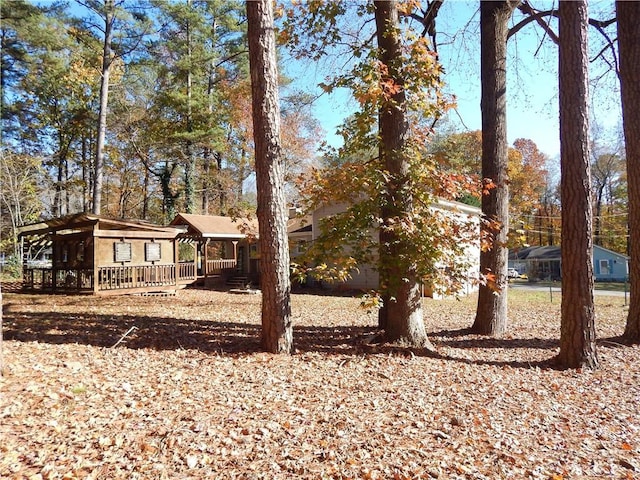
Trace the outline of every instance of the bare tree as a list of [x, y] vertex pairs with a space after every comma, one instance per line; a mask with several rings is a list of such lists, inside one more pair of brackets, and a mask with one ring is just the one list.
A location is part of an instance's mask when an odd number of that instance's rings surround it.
[[598, 368], [595, 337], [595, 315], [593, 293], [594, 281], [592, 259], [593, 254], [589, 138], [588, 91], [588, 27], [587, 0], [561, 0], [559, 8], [559, 105], [561, 165], [562, 236], [561, 245], [562, 275], [561, 333], [558, 360], [560, 365], [567, 368]]
[[285, 202], [281, 143], [280, 138], [280, 114], [278, 88], [278, 75], [272, 1], [268, 0], [248, 0], [246, 4], [247, 12], [250, 66], [251, 78], [257, 194], [262, 298], [262, 345], [268, 351], [274, 353], [291, 353], [293, 345], [290, 298], [289, 257], [287, 230], [287, 210]]

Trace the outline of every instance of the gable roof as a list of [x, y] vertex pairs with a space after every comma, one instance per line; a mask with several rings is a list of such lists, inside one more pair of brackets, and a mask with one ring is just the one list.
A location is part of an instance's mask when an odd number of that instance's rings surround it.
[[311, 234], [313, 229], [312, 228], [312, 215], [307, 215], [303, 216], [296, 216], [292, 217], [288, 220], [288, 224], [287, 229], [289, 235], [296, 234]]
[[594, 245], [594, 250], [599, 250], [603, 253], [607, 254], [607, 255], [623, 259], [629, 260], [630, 258], [629, 256], [611, 250], [598, 245]]
[[214, 239], [243, 239], [251, 235], [257, 235], [257, 223], [254, 221], [246, 221], [236, 220], [230, 217], [210, 215], [202, 215], [179, 213], [169, 225], [180, 226], [186, 226], [187, 230], [185, 234], [181, 234], [182, 237], [196, 237]]
[[[536, 246], [510, 251], [509, 254], [509, 260], [561, 260], [561, 246]], [[625, 259], [630, 258], [625, 255], [612, 251], [597, 245], [593, 246], [594, 251], [599, 250], [613, 256]]]
[[159, 234], [165, 237], [174, 237], [179, 233], [179, 229], [172, 227], [160, 226], [142, 220], [116, 219], [109, 217], [84, 212], [46, 220], [32, 224], [25, 225], [19, 228], [19, 236], [54, 234], [65, 234], [76, 233], [86, 231], [95, 231], [94, 236], [97, 232], [112, 231], [127, 231], [148, 232], [151, 234]]
[[533, 247], [529, 247], [509, 252], [509, 260], [561, 260], [561, 253], [560, 246], [535, 246]]

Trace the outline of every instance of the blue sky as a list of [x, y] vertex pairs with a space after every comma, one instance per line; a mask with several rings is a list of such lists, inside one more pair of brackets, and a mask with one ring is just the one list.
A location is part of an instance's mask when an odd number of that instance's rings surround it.
[[[540, 29], [530, 25], [509, 40], [508, 87], [508, 137], [511, 144], [516, 138], [530, 138], [553, 160], [559, 156], [558, 110], [557, 49], [544, 35]], [[459, 131], [481, 129], [479, 62], [479, 18], [477, 0], [445, 0], [438, 16], [438, 38], [440, 59], [446, 71], [446, 91], [457, 96], [457, 113], [451, 116], [458, 125]], [[601, 130], [609, 132], [615, 130], [619, 123], [620, 111], [616, 90], [615, 76], [610, 74], [592, 92], [593, 104], [592, 125], [598, 124]], [[322, 95], [315, 103], [315, 112], [327, 134], [328, 141], [335, 145], [341, 140], [333, 134], [345, 116], [349, 115], [356, 107], [355, 103], [343, 94]], [[321, 81], [327, 73], [326, 65], [306, 65], [302, 73], [302, 83], [308, 87], [314, 85], [314, 80]], [[605, 19], [610, 9], [611, 1], [590, 1], [591, 13]], [[551, 6], [551, 1], [532, 2], [540, 8]], [[599, 67], [594, 63], [593, 77], [599, 74]], [[458, 32], [454, 37], [447, 32]], [[599, 40], [594, 38], [594, 45]]]

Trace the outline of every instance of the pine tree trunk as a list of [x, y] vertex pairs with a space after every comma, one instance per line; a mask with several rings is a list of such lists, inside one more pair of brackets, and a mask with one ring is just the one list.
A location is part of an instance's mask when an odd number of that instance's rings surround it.
[[278, 77], [272, 1], [268, 0], [250, 0], [246, 2], [247, 9], [249, 52], [251, 78], [257, 194], [257, 214], [259, 225], [260, 266], [262, 298], [262, 346], [270, 353], [291, 353], [293, 348], [293, 334], [291, 321], [289, 255], [287, 231], [287, 211], [284, 193], [284, 182], [280, 136], [280, 114], [278, 90]]
[[93, 192], [93, 198], [92, 213], [97, 214], [101, 213], [104, 160], [104, 151], [106, 131], [109, 85], [111, 65], [112, 63], [112, 50], [111, 46], [113, 33], [114, 7], [114, 0], [105, 0], [105, 35], [103, 49], [101, 78], [100, 95], [100, 102], [98, 122], [97, 138]]
[[[193, 132], [193, 110], [192, 105], [193, 87], [191, 30], [189, 21], [187, 19], [186, 30], [187, 53], [189, 65], [187, 75], [187, 131], [189, 135], [185, 145], [186, 161], [184, 172], [185, 184], [185, 213], [190, 214], [195, 213], [195, 181], [196, 159], [193, 142], [190, 138]], [[191, 7], [191, 0], [187, 0], [187, 5]]]
[[[380, 152], [380, 160], [389, 176], [386, 187], [386, 203], [381, 212], [383, 223], [380, 230], [380, 275], [386, 291], [384, 295], [384, 307], [380, 311], [379, 324], [384, 328], [388, 339], [412, 346], [430, 346], [427, 336], [423, 318], [420, 280], [417, 275], [415, 263], [409, 259], [408, 253], [413, 247], [402, 240], [395, 230], [400, 223], [398, 219], [410, 217], [413, 207], [413, 197], [408, 193], [409, 177], [409, 163], [406, 157], [405, 146], [408, 133], [408, 123], [406, 117], [406, 100], [404, 92], [401, 87], [398, 92], [379, 109], [379, 126], [381, 139]], [[379, 59], [388, 69], [388, 77], [382, 81], [391, 80], [396, 85], [402, 86], [403, 82], [399, 68], [402, 54], [400, 41], [396, 32], [399, 27], [397, 2], [393, 1], [374, 1], [378, 45], [380, 50]]]
[[628, 340], [635, 342], [640, 342], [640, 134], [640, 2], [618, 0], [616, 4], [618, 39], [620, 63], [620, 78], [622, 102], [623, 128], [624, 128], [627, 166], [629, 225], [630, 281], [631, 287], [630, 306], [624, 336]]
[[588, 23], [587, 0], [561, 0], [559, 6], [559, 82], [561, 174], [562, 232], [561, 249], [562, 275], [561, 332], [558, 360], [560, 365], [567, 368], [598, 368], [595, 333], [595, 315], [593, 293], [593, 270], [592, 215], [590, 169], [588, 101], [588, 59], [587, 36]]
[[485, 233], [493, 239], [492, 249], [480, 252], [480, 268], [482, 273], [492, 275], [495, 283], [480, 286], [476, 315], [472, 330], [477, 333], [496, 336], [504, 334], [507, 329], [508, 254], [507, 241], [509, 226], [508, 156], [506, 121], [506, 65], [508, 22], [517, 3], [508, 1], [482, 1], [480, 7], [481, 21], [481, 75], [482, 91], [481, 98], [482, 120], [482, 177], [493, 181], [495, 187], [482, 197], [482, 210], [484, 219], [489, 222], [482, 227]]

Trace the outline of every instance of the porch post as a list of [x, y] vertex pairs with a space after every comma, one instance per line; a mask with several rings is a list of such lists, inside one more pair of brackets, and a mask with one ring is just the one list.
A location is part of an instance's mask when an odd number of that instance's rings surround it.
[[232, 241], [234, 252], [233, 259], [234, 257], [235, 264], [234, 268], [237, 269], [238, 262], [237, 259], [237, 247], [238, 241]]
[[206, 283], [206, 279], [209, 273], [208, 268], [208, 245], [210, 240], [211, 239], [207, 238], [204, 243], [204, 247], [203, 264], [202, 269], [205, 279], [205, 285]]
[[91, 247], [92, 262], [93, 274], [93, 290], [94, 294], [98, 293], [100, 289], [99, 286], [100, 274], [99, 261], [98, 263], [97, 252], [98, 238], [95, 234], [95, 230], [92, 230], [91, 241], [92, 246]]

